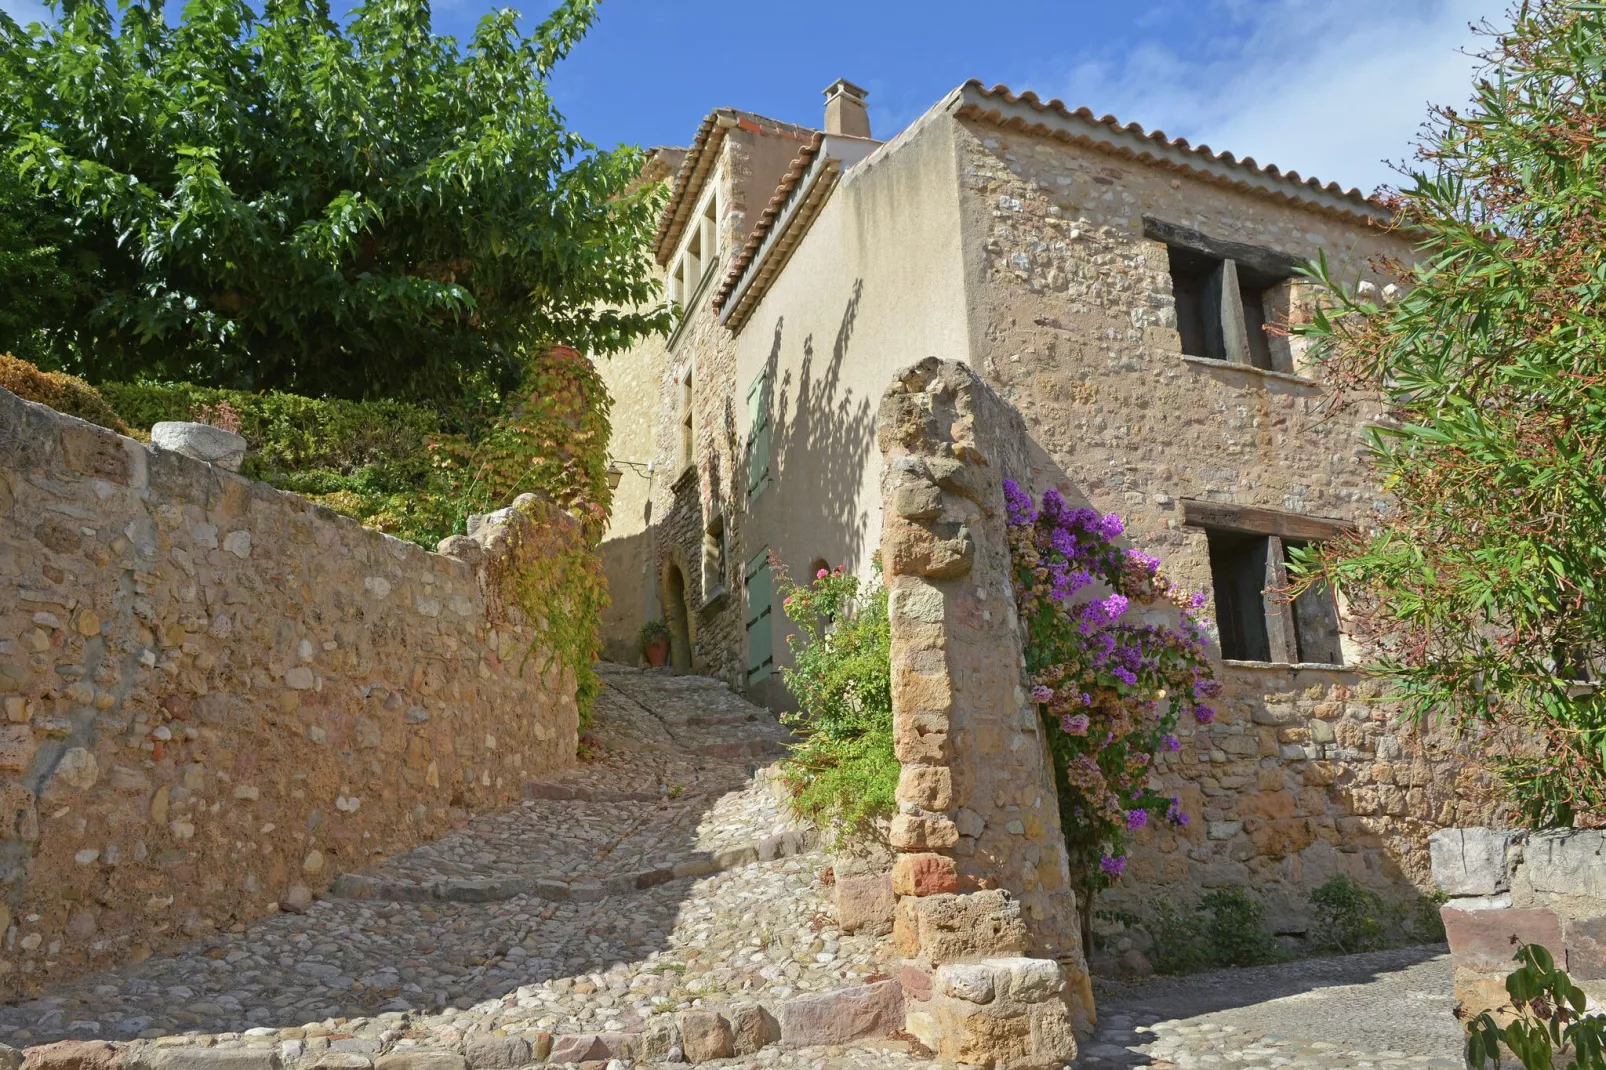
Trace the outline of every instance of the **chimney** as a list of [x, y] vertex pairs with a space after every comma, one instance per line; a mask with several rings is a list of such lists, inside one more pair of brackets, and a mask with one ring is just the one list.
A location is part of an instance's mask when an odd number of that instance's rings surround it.
[[838, 79], [823, 91], [826, 97], [824, 130], [826, 134], [870, 138], [871, 132], [866, 103], [867, 91], [843, 79]]

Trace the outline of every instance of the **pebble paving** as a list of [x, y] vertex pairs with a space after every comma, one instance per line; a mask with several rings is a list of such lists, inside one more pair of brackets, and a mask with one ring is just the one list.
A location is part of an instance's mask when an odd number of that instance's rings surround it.
[[[583, 1063], [604, 1070], [668, 1065], [680, 1050], [620, 1055], [619, 1037], [652, 1037], [676, 1010], [760, 1002], [773, 1008], [790, 998], [876, 981], [897, 973], [884, 940], [836, 931], [820, 876], [831, 860], [792, 824], [765, 772], [787, 732], [716, 681], [603, 666], [604, 687], [581, 766], [531, 786], [531, 800], [513, 810], [481, 816], [442, 839], [386, 861], [361, 874], [381, 890], [513, 878], [567, 882], [570, 890], [615, 883], [594, 897], [488, 893], [485, 900], [329, 896], [302, 914], [273, 914], [239, 931], [61, 986], [27, 1002], [0, 1006], [0, 1041], [19, 1048], [66, 1039], [120, 1041], [136, 1052], [207, 1048], [218, 1061], [272, 1053], [286, 1070], [371, 1067], [382, 1055], [466, 1053], [470, 1067], [512, 1067], [577, 1054], [579, 1037], [598, 1035], [619, 1051]], [[1445, 1070], [1458, 1066], [1447, 960], [1423, 952], [1393, 953], [1102, 988], [1099, 1033], [1085, 1042], [1077, 1065], [1089, 1070], [1312, 1067]], [[755, 1054], [705, 1065], [802, 1070], [934, 1069], [924, 1050], [891, 1037], [848, 1047], [787, 1051], [773, 1044]], [[619, 885], [618, 876], [678, 867], [696, 873], [638, 888]]]

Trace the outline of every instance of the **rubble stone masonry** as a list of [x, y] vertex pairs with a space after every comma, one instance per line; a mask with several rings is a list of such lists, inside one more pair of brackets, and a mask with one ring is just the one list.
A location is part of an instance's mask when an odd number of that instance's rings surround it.
[[1090, 1023], [1092, 1000], [1060, 825], [1053, 769], [1037, 711], [1024, 692], [1021, 635], [1014, 606], [1001, 480], [1023, 468], [1027, 440], [1019, 420], [965, 365], [929, 358], [901, 372], [883, 398], [878, 420], [886, 509], [881, 548], [889, 587], [894, 745], [901, 769], [889, 843], [898, 854], [891, 873], [896, 906], [893, 938], [908, 963], [904, 970], [909, 1030], [947, 1061], [987, 1067], [1056, 1067], [1075, 1055], [1072, 1022]]
[[[1331, 414], [1324, 386], [1297, 338], [1269, 337], [1277, 372], [1182, 354], [1166, 244], [1146, 236], [1145, 217], [1304, 261], [1324, 250], [1338, 277], [1387, 286], [1375, 256], [1408, 257], [1408, 242], [1360, 219], [1326, 215], [1078, 145], [984, 122], [955, 122], [959, 148], [975, 367], [1020, 412], [1033, 444], [1030, 484], [1123, 516], [1131, 544], [1161, 557], [1167, 574], [1193, 590], [1212, 591], [1206, 531], [1183, 523], [1184, 498], [1364, 525], [1381, 498], [1366, 468], [1362, 422], [1373, 412]], [[1340, 872], [1397, 898], [1405, 888], [1429, 889], [1426, 837], [1445, 824], [1474, 823], [1482, 812], [1466, 790], [1467, 765], [1449, 744], [1401, 725], [1395, 708], [1379, 700], [1384, 685], [1351, 669], [1303, 664], [1228, 662], [1216, 666], [1225, 689], [1214, 725], [1184, 727], [1181, 751], [1157, 757], [1156, 787], [1181, 798], [1191, 821], [1183, 830], [1141, 829], [1124, 878], [1099, 903], [1147, 915], [1149, 901], [1175, 887], [1185, 900], [1228, 883], [1248, 887], [1266, 901], [1274, 928], [1301, 933], [1308, 922], [1307, 891]], [[1312, 294], [1296, 280], [1286, 288], [1284, 314], [1307, 315]], [[1345, 663], [1358, 664], [1361, 652], [1347, 647]]]
[[439, 836], [475, 812], [515, 802], [527, 776], [573, 762], [578, 718], [571, 679], [543, 665], [521, 611], [502, 602], [498, 580], [514, 556], [580, 537], [575, 520], [534, 498], [429, 552], [217, 467], [125, 438], [0, 391], [0, 909], [0, 986], [15, 995], [60, 977], [130, 960], [280, 908], [301, 909], [339, 873]]

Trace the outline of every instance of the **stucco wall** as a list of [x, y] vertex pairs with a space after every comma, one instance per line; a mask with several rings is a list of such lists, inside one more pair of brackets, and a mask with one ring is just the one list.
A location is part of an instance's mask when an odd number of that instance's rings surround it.
[[[1182, 524], [1178, 499], [1191, 498], [1353, 521], [1365, 520], [1380, 500], [1365, 463], [1359, 413], [1331, 418], [1320, 382], [1182, 357], [1165, 245], [1142, 236], [1145, 213], [1210, 235], [1312, 259], [1322, 249], [1340, 277], [1388, 282], [1368, 268], [1374, 254], [1408, 255], [1408, 243], [1358, 220], [1336, 218], [1089, 149], [977, 122], [954, 121], [962, 174], [964, 244], [974, 366], [1022, 413], [1035, 447], [1033, 483], [1124, 516], [1131, 543], [1161, 557], [1168, 574], [1193, 589], [1212, 591], [1206, 533]], [[1227, 687], [1215, 725], [1190, 728], [1179, 753], [1160, 755], [1159, 785], [1182, 799], [1192, 821], [1183, 833], [1144, 829], [1126, 876], [1106, 897], [1111, 905], [1142, 911], [1157, 889], [1174, 885], [1188, 895], [1227, 883], [1251, 886], [1268, 902], [1274, 926], [1300, 931], [1308, 918], [1307, 889], [1338, 873], [1404, 895], [1402, 880], [1427, 889], [1426, 836], [1470, 809], [1456, 789], [1465, 766], [1445, 744], [1398, 728], [1394, 711], [1377, 700], [1382, 687], [1349, 671], [1305, 666], [1228, 664], [1217, 670]]]
[[[749, 552], [764, 544], [777, 551], [795, 577], [817, 558], [865, 575], [881, 534], [881, 458], [875, 447], [874, 412], [895, 371], [928, 355], [958, 357], [968, 350], [956, 161], [944, 116], [925, 119], [848, 171], [737, 338], [736, 376], [741, 392], [768, 366], [774, 377], [772, 487], [757, 499], [747, 520]], [[778, 627], [777, 656], [785, 649]]]
[[0, 792], [0, 985], [13, 992], [232, 926], [315, 892], [340, 872], [440, 835], [475, 812], [517, 800], [526, 776], [573, 762], [577, 723], [572, 682], [524, 661], [532, 637], [516, 607], [504, 605], [496, 577], [517, 558], [581, 536], [574, 518], [530, 498], [523, 513], [442, 544], [452, 555], [432, 554], [233, 473], [113, 434], [0, 391]]

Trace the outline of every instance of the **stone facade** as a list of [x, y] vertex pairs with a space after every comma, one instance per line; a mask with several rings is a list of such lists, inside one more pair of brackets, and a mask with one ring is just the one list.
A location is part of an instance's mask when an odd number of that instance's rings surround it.
[[[1286, 269], [1262, 296], [1267, 323], [1308, 315], [1312, 296], [1287, 266], [1325, 254], [1334, 274], [1388, 295], [1387, 261], [1409, 259], [1410, 242], [1386, 228], [1386, 211], [1358, 195], [971, 82], [957, 89], [871, 154], [835, 162], [841, 178], [813, 201], [801, 196], [830, 144], [812, 162], [803, 153], [778, 192], [757, 249], [731, 266], [726, 289], [746, 294], [740, 317], [722, 321], [707, 294], [692, 302], [671, 358], [720, 371], [697, 382], [739, 416], [728, 450], [738, 470], [756, 437], [741, 404], [749, 384], [768, 376], [769, 488], [750, 499], [740, 479], [725, 505], [733, 564], [768, 549], [796, 576], [822, 560], [867, 577], [883, 531], [883, 460], [874, 446], [874, 415], [886, 385], [911, 361], [927, 354], [964, 363], [1020, 416], [1027, 442], [1022, 486], [1123, 515], [1131, 545], [1158, 556], [1174, 581], [1215, 597], [1208, 515], [1332, 532], [1366, 524], [1383, 502], [1365, 464], [1365, 409], [1333, 415], [1330, 393], [1299, 343], [1278, 332], [1260, 332], [1264, 364], [1186, 353], [1171, 260], [1178, 240], [1244, 259], [1231, 287], [1249, 287], [1254, 264]], [[1398, 900], [1430, 889], [1425, 838], [1437, 828], [1487, 819], [1453, 743], [1400, 725], [1377, 683], [1354, 670], [1365, 656], [1340, 634], [1341, 661], [1299, 658], [1290, 643], [1264, 659], [1217, 660], [1225, 691], [1214, 724], [1186, 727], [1180, 752], [1160, 756], [1154, 786], [1180, 798], [1190, 821], [1184, 830], [1142, 829], [1122, 880], [1100, 901], [1142, 915], [1158, 889], [1187, 901], [1217, 885], [1244, 884], [1265, 900], [1275, 930], [1297, 936], [1309, 923], [1308, 891], [1339, 873]], [[658, 389], [615, 372], [619, 408], [649, 413], [666, 429], [676, 409], [667, 371]], [[751, 641], [732, 628], [711, 663], [751, 661]], [[693, 538], [692, 522], [653, 520], [652, 538], [681, 546]], [[767, 641], [784, 664], [787, 624], [777, 612]], [[1248, 329], [1223, 319], [1225, 341], [1247, 354]], [[759, 688], [751, 696], [779, 708], [787, 696]], [[641, 533], [626, 525], [609, 533], [629, 546]]]
[[0, 984], [15, 994], [84, 970], [128, 961], [278, 909], [302, 910], [337, 874], [441, 835], [474, 812], [515, 802], [528, 775], [572, 764], [578, 727], [572, 679], [546, 671], [521, 611], [504, 603], [497, 578], [520, 558], [581, 537], [574, 518], [532, 498], [479, 524], [474, 537], [453, 537], [435, 555], [213, 465], [127, 439], [0, 391], [0, 791], [7, 815], [0, 829]]
[[894, 850], [895, 940], [904, 957], [909, 1030], [946, 1060], [988, 1067], [1058, 1066], [1075, 1055], [1073, 1016], [1088, 1026], [1093, 1008], [1074, 894], [1070, 887], [1051, 761], [1038, 714], [1023, 688], [1022, 634], [1015, 613], [1001, 479], [1023, 468], [1027, 441], [1019, 420], [963, 365], [929, 358], [905, 370], [889, 388], [879, 411], [878, 434], [884, 461], [886, 516], [882, 540], [892, 637], [894, 744], [902, 768], [889, 840]]
[[1515, 969], [1516, 941], [1544, 946], [1586, 994], [1594, 1012], [1606, 1005], [1606, 830], [1526, 831], [1468, 827], [1443, 829], [1431, 838], [1432, 874], [1437, 887], [1449, 898], [1441, 910], [1455, 968], [1455, 991], [1459, 1016], [1466, 1020], [1485, 1011], [1509, 1011], [1509, 999], [1504, 978]]

